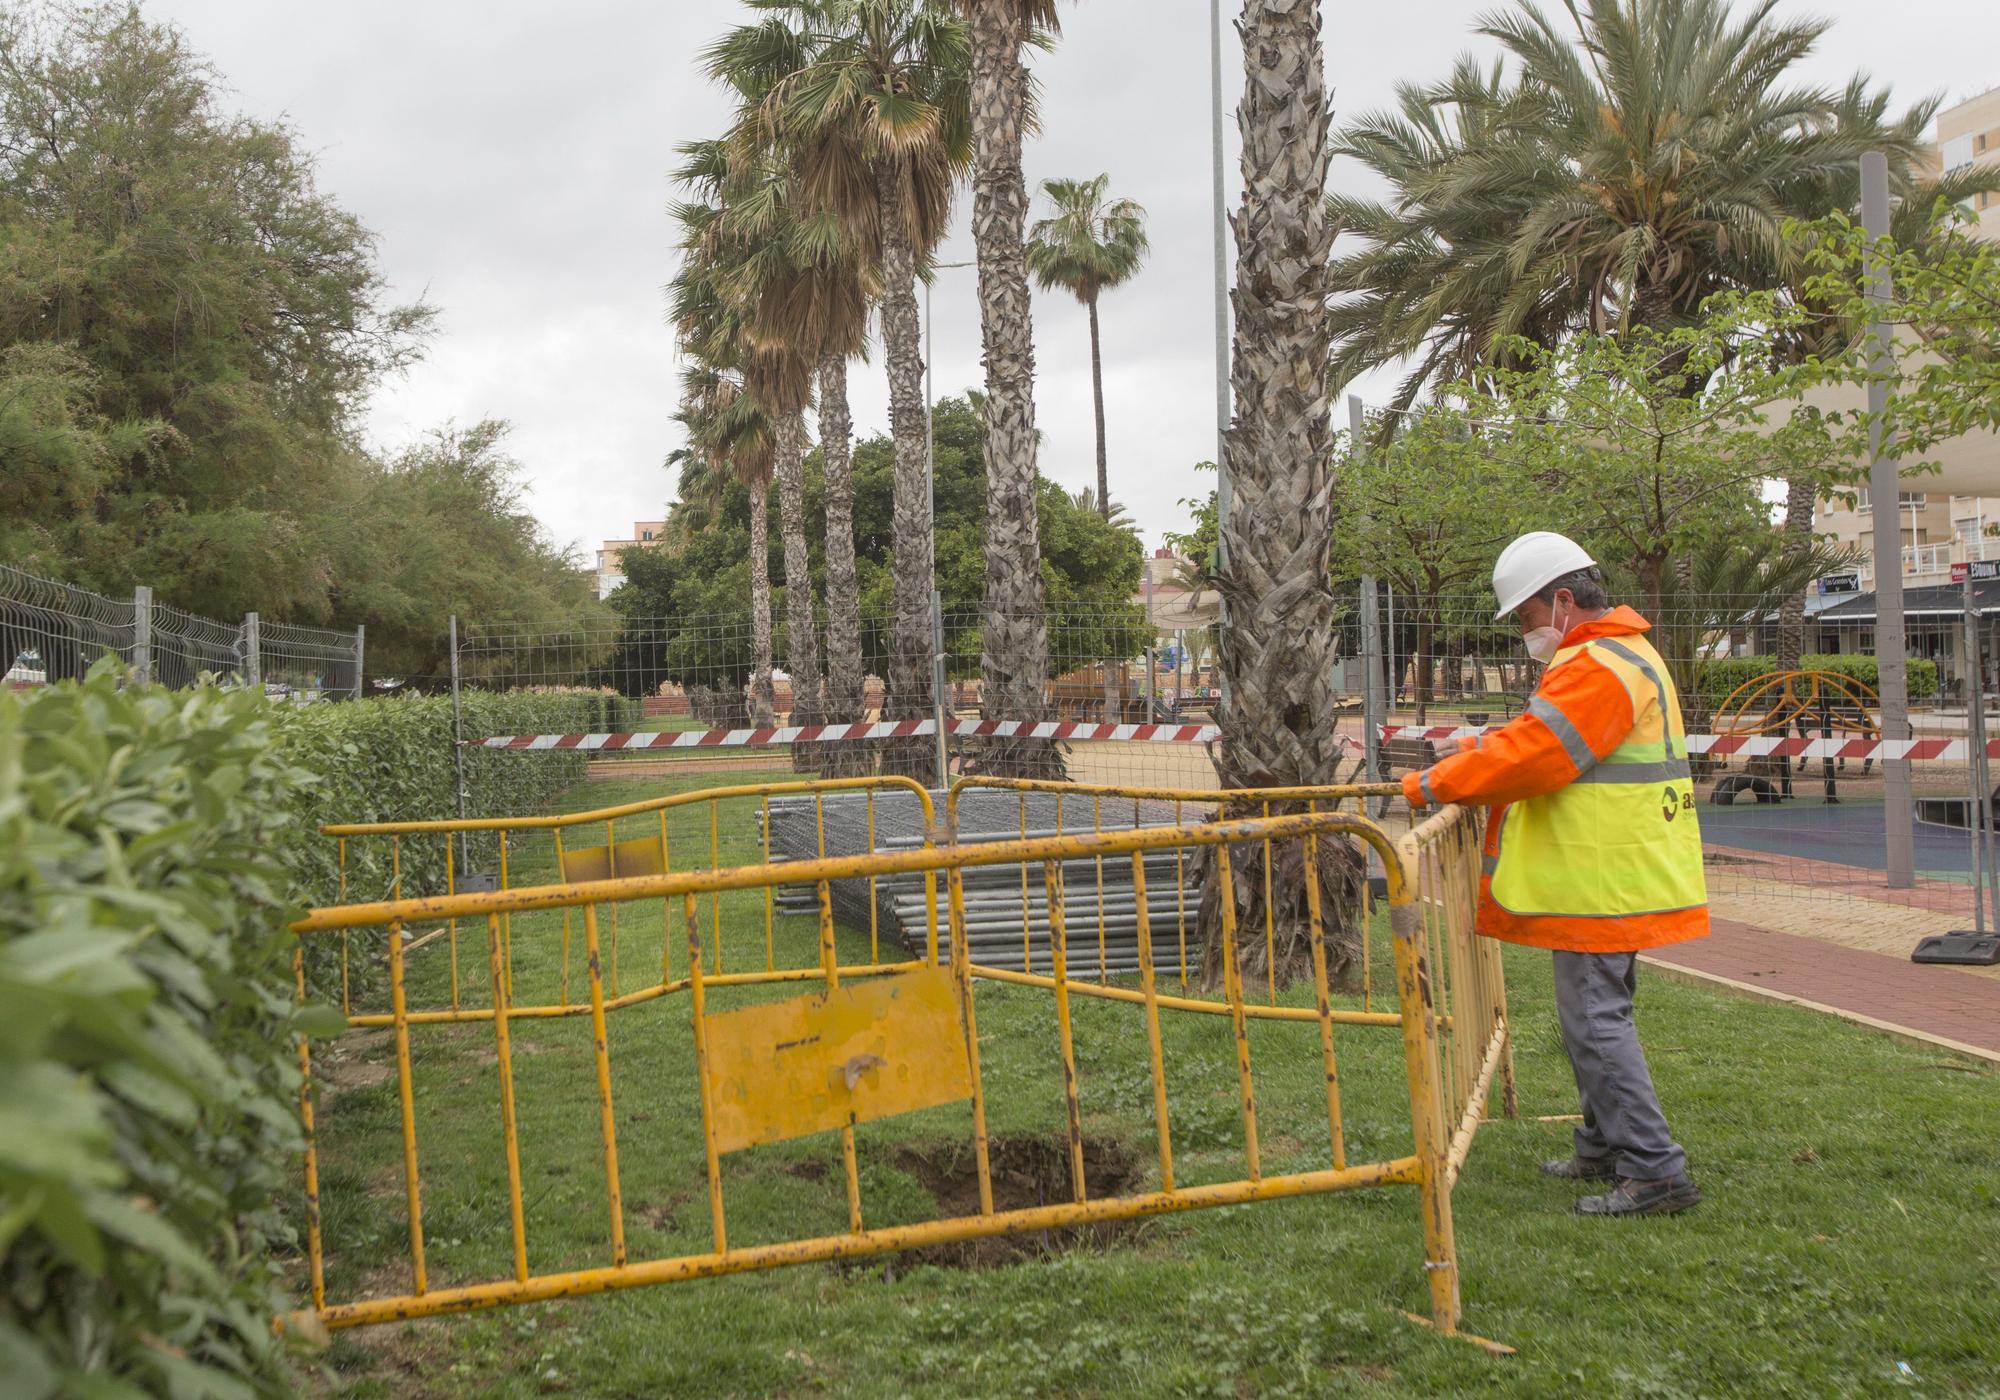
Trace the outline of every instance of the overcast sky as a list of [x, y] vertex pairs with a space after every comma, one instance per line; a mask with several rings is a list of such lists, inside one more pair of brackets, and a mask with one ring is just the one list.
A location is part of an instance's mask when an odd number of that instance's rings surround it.
[[[720, 131], [726, 102], [695, 68], [700, 48], [745, 13], [733, 0], [522, 3], [518, 0], [146, 0], [149, 14], [177, 22], [222, 71], [242, 111], [290, 120], [320, 159], [320, 183], [379, 235], [382, 269], [398, 298], [427, 297], [441, 316], [427, 359], [381, 392], [367, 422], [374, 445], [391, 451], [445, 420], [511, 419], [530, 501], [556, 540], [588, 550], [663, 512], [673, 481], [661, 462], [675, 446], [676, 353], [662, 316], [662, 289], [674, 270], [667, 173], [676, 143]], [[1028, 181], [1110, 173], [1113, 189], [1147, 208], [1153, 252], [1140, 277], [1101, 305], [1112, 493], [1135, 517], [1149, 547], [1186, 518], [1176, 501], [1207, 487], [1190, 466], [1214, 455], [1208, 5], [1202, 0], [1089, 0], [1067, 7], [1058, 49], [1033, 61], [1043, 89], [1043, 131], [1025, 150]], [[1907, 100], [1938, 91], [1954, 101], [2000, 82], [2000, 21], [1988, 0], [1785, 0], [1780, 15], [1822, 14], [1836, 20], [1805, 76], [1833, 84], [1860, 68]], [[1327, 67], [1338, 120], [1387, 104], [1395, 80], [1438, 77], [1458, 51], [1485, 49], [1468, 31], [1485, 0], [1403, 0], [1385, 5], [1328, 0]], [[1081, 308], [1063, 293], [1035, 297], [1041, 471], [1073, 489], [1094, 482], [1087, 324]], [[981, 383], [974, 273], [942, 271], [936, 288], [936, 387], [941, 396]], [[880, 356], [851, 376], [857, 436], [888, 429]], [[1225, 100], [1232, 108], [1242, 69], [1233, 34], [1225, 34]], [[944, 260], [970, 260], [966, 194]], [[1341, 161], [1331, 175], [1336, 187], [1361, 187], [1361, 172]], [[1232, 111], [1227, 191], [1237, 198]], [[1384, 397], [1390, 385], [1362, 383], [1363, 396]]]

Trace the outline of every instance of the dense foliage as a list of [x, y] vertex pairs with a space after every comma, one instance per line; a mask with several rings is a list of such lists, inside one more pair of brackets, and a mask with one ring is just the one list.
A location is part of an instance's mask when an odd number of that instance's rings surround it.
[[276, 1200], [289, 1187], [296, 1148], [294, 1032], [316, 1023], [292, 1004], [291, 878], [281, 858], [308, 822], [314, 775], [278, 742], [282, 713], [246, 690], [118, 688], [114, 672], [102, 667], [85, 683], [0, 695], [0, 1096], [0, 1371], [10, 1397], [275, 1394], [286, 1389], [269, 1319], [284, 1303], [276, 1275], [290, 1238]]
[[297, 132], [227, 112], [221, 79], [172, 26], [149, 23], [135, 7], [42, 4], [0, 14], [0, 432], [0, 559], [112, 595], [147, 583], [161, 602], [227, 620], [253, 610], [270, 620], [368, 627], [372, 669], [395, 676], [421, 672], [437, 653], [449, 613], [574, 616], [593, 605], [575, 567], [517, 507], [498, 423], [438, 435], [385, 462], [358, 445], [358, 413], [373, 388], [416, 358], [433, 315], [426, 305], [394, 305], [377, 268], [374, 235], [316, 186], [313, 161]]
[[[10, 1398], [58, 1393], [216, 1395], [285, 1391], [283, 1360], [270, 1343], [270, 1317], [289, 1306], [276, 1272], [295, 1244], [277, 1203], [291, 1193], [296, 1149], [294, 1033], [338, 1029], [337, 1014], [295, 1007], [291, 917], [306, 903], [385, 897], [391, 891], [387, 841], [350, 841], [344, 878], [321, 821], [436, 818], [456, 811], [450, 700], [427, 696], [287, 708], [243, 688], [123, 688], [108, 664], [82, 683], [0, 694], [0, 1132], [0, 1373]], [[632, 703], [600, 692], [470, 693], [464, 697], [468, 733], [617, 728], [637, 719]], [[468, 812], [530, 812], [580, 776], [580, 754], [514, 754], [470, 749], [465, 756]], [[412, 896], [444, 887], [444, 843], [411, 841], [402, 850], [402, 891]], [[367, 983], [380, 971], [357, 961], [353, 974]]]
[[[714, 513], [685, 501], [672, 507], [666, 543], [651, 550], [628, 550], [622, 559], [627, 582], [609, 601], [627, 622], [626, 637], [604, 671], [630, 693], [650, 692], [661, 680], [739, 688], [749, 678], [750, 638], [743, 619], [750, 591], [748, 490], [734, 480], [721, 484]], [[1052, 617], [1051, 643], [1059, 670], [1069, 657], [1134, 656], [1147, 642], [1143, 619], [1128, 603], [1139, 585], [1140, 553], [1136, 538], [1044, 479], [1038, 501], [1044, 585]], [[977, 675], [980, 636], [969, 620], [978, 610], [984, 583], [985, 493], [981, 421], [967, 400], [949, 397], [936, 403], [935, 573], [947, 618], [969, 623], [952, 629], [955, 675]], [[864, 620], [884, 620], [892, 605], [893, 442], [879, 434], [856, 445], [853, 455], [856, 567]], [[821, 589], [824, 577], [824, 489], [815, 452], [806, 462], [804, 501], [814, 584]], [[885, 626], [863, 626], [865, 664], [876, 674], [886, 674], [889, 636]], [[773, 500], [773, 554], [780, 543]]]
[[[1704, 660], [1695, 667], [1699, 694], [1708, 704], [1718, 704], [1741, 685], [1777, 670], [1776, 659], [1767, 655]], [[1801, 668], [1831, 672], [1874, 690], [1879, 684], [1876, 658], [1871, 654], [1820, 654], [1801, 657]], [[1935, 697], [1940, 689], [1937, 662], [1913, 657], [1907, 660], [1908, 696], [1913, 700]], [[1768, 700], [1777, 696], [1775, 689], [1764, 697]]]

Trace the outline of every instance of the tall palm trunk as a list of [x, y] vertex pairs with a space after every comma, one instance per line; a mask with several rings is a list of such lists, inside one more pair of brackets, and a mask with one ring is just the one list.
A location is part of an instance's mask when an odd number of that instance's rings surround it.
[[771, 586], [769, 568], [768, 511], [768, 483], [759, 478], [749, 482], [750, 506], [750, 550], [752, 585], [752, 641], [751, 674], [748, 694], [749, 720], [754, 727], [775, 724], [775, 699], [772, 672]]
[[[1027, 77], [1019, 53], [1029, 29], [1024, 8], [1014, 3], [985, 3], [969, 7], [972, 71], [970, 92], [974, 152], [973, 219], [986, 379], [986, 466], [988, 483], [982, 633], [982, 676], [987, 716], [1022, 720], [1042, 718], [1050, 672], [1038, 525], [1032, 318], [1024, 248], [1028, 201], [1020, 159]], [[1048, 776], [1060, 770], [1059, 758], [1049, 743], [998, 741], [984, 754], [986, 771], [1018, 776]]]
[[[825, 581], [827, 620], [826, 719], [849, 723], [863, 718], [864, 666], [861, 645], [852, 507], [853, 495], [850, 446], [851, 419], [847, 395], [846, 358], [839, 353], [822, 356], [818, 366], [820, 448], [825, 497]], [[831, 745], [826, 755], [828, 774], [851, 775], [869, 768], [866, 754], [854, 745]]]
[[796, 410], [778, 417], [775, 436], [775, 467], [779, 485], [787, 611], [787, 668], [791, 675], [793, 703], [789, 721], [793, 725], [817, 723], [824, 714], [823, 683], [820, 664], [803, 501], [803, 430], [800, 413]]
[[[1319, 6], [1311, 0], [1245, 0], [1240, 25], [1247, 72], [1239, 113], [1245, 195], [1234, 221], [1237, 248], [1232, 376], [1236, 413], [1224, 447], [1234, 500], [1223, 529], [1228, 561], [1219, 578], [1230, 621], [1221, 636], [1221, 663], [1229, 685], [1218, 764], [1225, 787], [1321, 784], [1339, 780], [1341, 752], [1331, 680], [1335, 609], [1327, 572], [1331, 521], [1328, 257], [1334, 234], [1325, 206], [1328, 106], [1322, 70]], [[1329, 971], [1351, 984], [1360, 953], [1359, 911], [1366, 864], [1350, 841], [1319, 840], [1316, 869], [1308, 871], [1302, 842], [1272, 849], [1275, 953], [1268, 958], [1263, 938], [1243, 938], [1236, 955], [1246, 978], [1282, 980], [1311, 969], [1311, 939], [1304, 880], [1322, 882]], [[1263, 850], [1249, 845], [1232, 852], [1237, 928], [1265, 926]], [[1202, 903], [1205, 975], [1213, 983], [1224, 971], [1220, 886], [1212, 861]]]
[[880, 323], [890, 391], [889, 405], [894, 454], [893, 490], [892, 629], [884, 717], [921, 718], [928, 710], [926, 663], [929, 640], [928, 612], [931, 566], [931, 516], [928, 486], [921, 330], [914, 287], [916, 262], [904, 220], [895, 169], [888, 159], [878, 159], [875, 168], [882, 248]]
[[1093, 292], [1087, 303], [1091, 345], [1091, 363], [1095, 426], [1097, 491], [1100, 514], [1107, 522], [1111, 517], [1111, 502], [1108, 484], [1106, 429], [1102, 375], [1098, 297]]

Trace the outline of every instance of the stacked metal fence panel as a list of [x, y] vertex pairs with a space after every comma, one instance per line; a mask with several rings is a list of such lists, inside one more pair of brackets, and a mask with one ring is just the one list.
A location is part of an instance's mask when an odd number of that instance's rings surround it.
[[[869, 799], [863, 794], [824, 795], [818, 799], [774, 799], [770, 806], [770, 841], [773, 861], [809, 859], [822, 852], [830, 856], [909, 849], [923, 843], [923, 812], [913, 793], [876, 793], [873, 798], [874, 841], [869, 840]], [[1050, 910], [1044, 869], [1002, 865], [966, 868], [963, 883], [967, 944], [974, 962], [1005, 969], [1051, 971]], [[1175, 804], [1068, 794], [995, 792], [962, 794], [956, 810], [957, 838], [961, 843], [1014, 839], [1037, 836], [1175, 825]], [[1064, 861], [1061, 907], [1067, 934], [1069, 972], [1076, 976], [1137, 970], [1139, 922], [1130, 856]], [[1174, 964], [1181, 939], [1193, 936], [1199, 894], [1185, 891], [1183, 856], [1166, 850], [1145, 856], [1149, 924], [1162, 966]], [[927, 913], [921, 876], [878, 878], [873, 891], [879, 930], [915, 953], [925, 949]], [[831, 892], [836, 918], [852, 928], [868, 927], [870, 881], [835, 881]], [[794, 888], [779, 897], [784, 912], [809, 913], [817, 906], [812, 890]], [[939, 917], [940, 955], [949, 950], [949, 921]], [[1191, 822], [1206, 814], [1188, 806], [1180, 817]], [[939, 812], [946, 806], [943, 794], [933, 794]]]

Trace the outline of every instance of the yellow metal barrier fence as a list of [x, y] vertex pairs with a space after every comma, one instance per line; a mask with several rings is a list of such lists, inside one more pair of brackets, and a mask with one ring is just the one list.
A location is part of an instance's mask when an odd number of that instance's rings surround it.
[[[1396, 840], [1360, 814], [1324, 811], [938, 847], [689, 871], [660, 873], [321, 908], [294, 926], [301, 937], [386, 933], [390, 1010], [352, 1016], [353, 1024], [388, 1028], [394, 1042], [409, 1269], [407, 1291], [331, 1302], [326, 1295], [312, 1051], [299, 1043], [312, 1309], [328, 1327], [343, 1327], [1222, 1205], [1389, 1184], [1418, 1188], [1432, 1325], [1453, 1334], [1461, 1318], [1450, 1196], [1496, 1077], [1512, 1109], [1510, 1050], [1498, 956], [1470, 931], [1478, 877], [1477, 815], [1449, 808]], [[1387, 877], [1397, 997], [1395, 1012], [1332, 1006], [1317, 882], [1307, 881], [1315, 994], [1312, 1008], [1250, 1003], [1238, 967], [1230, 845], [1354, 838], [1376, 851]], [[427, 1269], [411, 1029], [454, 1021], [492, 1023], [512, 1251], [511, 1277], [433, 1288]], [[606, 1016], [612, 1011], [683, 990], [689, 995], [712, 1249], [637, 1260], [627, 1250]], [[589, 1016], [609, 1248], [603, 1264], [537, 1274], [529, 1264], [510, 1024], [525, 1017]], [[977, 1027], [976, 978], [1046, 987], [1055, 1001], [1072, 1201], [1017, 1209], [995, 1208]], [[1157, 1189], [1093, 1197], [1088, 1189], [1071, 1015], [1072, 996], [1137, 1005], [1145, 1018], [1157, 1144]], [[912, 1224], [866, 1225], [854, 1127], [874, 1119], [952, 1103], [967, 1104], [979, 1212]], [[830, 1130], [840, 1133], [848, 1230], [735, 1248], [729, 1244], [720, 1158], [734, 1151]], [[1240, 1179], [1192, 1185], [1176, 1181], [1160, 1023], [1163, 1010], [1229, 1017], [1232, 1026], [1244, 1162]], [[1161, 994], [1147, 917], [1146, 853], [1212, 847], [1222, 891], [1223, 999]], [[1249, 1022], [1314, 1022], [1324, 1069], [1327, 1166], [1270, 1174], [1262, 1161]], [[1400, 1028], [1412, 1132], [1410, 1153], [1361, 1164], [1347, 1160], [1334, 1032], [1339, 1025]], [[1069, 972], [1063, 864], [1127, 860], [1140, 910], [1138, 986], [1074, 980]], [[993, 864], [1041, 868], [1054, 962], [1049, 976], [974, 965], [965, 935], [963, 872]], [[700, 898], [801, 884], [817, 892], [819, 966], [716, 973], [721, 915], [701, 918]], [[921, 875], [931, 918], [923, 957], [896, 963], [840, 964], [836, 953], [832, 882]], [[485, 925], [490, 1005], [462, 1006], [454, 969], [451, 1008], [410, 1010], [407, 999], [404, 928], [463, 920]], [[581, 919], [587, 1001], [514, 1005], [507, 925], [514, 915], [556, 910]], [[598, 910], [657, 898], [685, 935], [685, 975], [673, 977], [664, 945], [660, 981], [633, 993], [610, 994]], [[617, 816], [738, 796], [896, 786], [895, 779], [858, 779], [693, 793], [612, 810]], [[710, 999], [724, 988], [805, 978], [822, 983], [818, 995], [720, 1010]], [[1251, 800], [1334, 805], [1361, 789], [1258, 793]], [[603, 822], [601, 811], [561, 818], [493, 819], [490, 830]], [[939, 964], [937, 875], [945, 875], [951, 958]], [[403, 823], [390, 836], [457, 831], [463, 823]], [[603, 867], [625, 861], [607, 830]]]
[[[878, 794], [902, 794], [915, 802], [921, 813], [922, 845], [929, 846], [936, 813], [930, 792], [912, 778], [865, 776], [839, 779], [780, 781], [703, 789], [592, 810], [550, 815], [327, 824], [319, 830], [337, 843], [340, 905], [346, 905], [350, 845], [365, 839], [389, 844], [389, 898], [402, 900], [405, 854], [418, 841], [441, 844], [447, 895], [459, 893], [467, 876], [459, 855], [469, 834], [492, 835], [498, 872], [463, 892], [513, 889], [525, 854], [530, 870], [548, 866], [563, 883], [583, 883], [613, 877], [669, 873], [675, 852], [694, 844], [697, 869], [718, 870], [741, 862], [724, 862], [723, 807], [748, 805], [758, 815], [760, 864], [775, 866], [770, 834], [773, 798], [811, 798], [815, 809], [819, 856], [826, 857], [824, 801], [834, 794], [861, 793], [871, 845], [876, 824]], [[628, 920], [613, 901], [603, 933], [608, 1008], [615, 1010], [689, 988], [688, 978], [673, 976], [673, 909], [663, 903], [657, 979], [626, 992], [622, 957]], [[775, 960], [776, 889], [796, 881], [779, 877], [763, 886], [763, 969], [724, 970], [722, 907], [717, 891], [708, 895], [710, 986], [818, 979], [819, 968], [779, 968]], [[500, 913], [500, 971], [513, 1018], [583, 1015], [589, 1006], [571, 1000], [572, 950], [577, 941], [571, 908], [565, 907], [555, 995], [523, 1001], [516, 995], [512, 913]], [[407, 1012], [408, 1024], [491, 1021], [498, 999], [484, 999], [476, 973], [461, 984], [458, 915], [444, 915], [432, 935], [411, 941], [408, 952], [442, 937], [449, 966], [449, 1005]], [[339, 951], [339, 1002], [352, 1027], [390, 1026], [393, 1011], [358, 1009], [351, 940], [343, 930]], [[916, 965], [908, 959], [882, 963], [874, 881], [869, 875], [869, 961], [841, 969], [851, 977]], [[925, 875], [926, 961], [937, 961], [936, 874]], [[707, 815], [674, 841], [669, 828], [670, 815], [684, 811]], [[644, 826], [647, 836], [619, 840], [618, 824]], [[522, 846], [545, 833], [551, 840], [547, 851]]]

